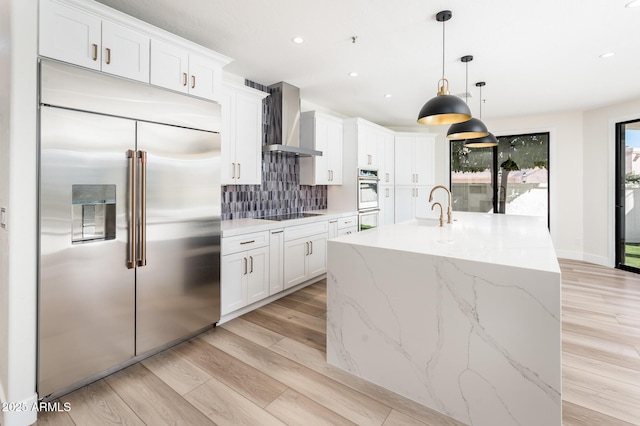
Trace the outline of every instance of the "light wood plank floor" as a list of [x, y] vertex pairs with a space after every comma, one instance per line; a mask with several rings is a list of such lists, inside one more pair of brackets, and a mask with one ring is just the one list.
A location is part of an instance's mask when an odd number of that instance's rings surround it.
[[[71, 405], [71, 412], [41, 413], [37, 425], [328, 425], [460, 425], [456, 421], [328, 365], [325, 358], [326, 282], [321, 281], [258, 310], [252, 312], [137, 364], [60, 398]], [[560, 260], [563, 277], [563, 421], [566, 425], [640, 425], [640, 275], [575, 261]]]

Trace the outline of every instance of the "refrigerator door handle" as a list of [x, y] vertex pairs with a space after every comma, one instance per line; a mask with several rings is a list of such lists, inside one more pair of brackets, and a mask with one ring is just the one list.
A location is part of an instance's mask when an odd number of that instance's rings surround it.
[[129, 236], [129, 240], [127, 264], [127, 269], [133, 269], [136, 265], [136, 215], [137, 193], [135, 184], [137, 173], [137, 153], [133, 150], [127, 150], [126, 154], [129, 160], [129, 230], [128, 228]]
[[146, 255], [146, 213], [147, 201], [146, 192], [147, 155], [147, 151], [138, 151], [138, 157], [141, 163], [140, 184], [141, 197], [140, 214], [140, 237], [138, 242], [139, 246], [139, 253], [138, 266], [146, 266], [147, 262]]

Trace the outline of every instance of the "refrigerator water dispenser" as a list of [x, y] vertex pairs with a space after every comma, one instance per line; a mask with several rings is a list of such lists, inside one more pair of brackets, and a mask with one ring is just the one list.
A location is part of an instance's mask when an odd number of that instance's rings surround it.
[[115, 223], [116, 219], [115, 210], [116, 186], [107, 184], [105, 185], [72, 185], [72, 243], [79, 243], [93, 241], [99, 241], [115, 239], [115, 232], [116, 228]]

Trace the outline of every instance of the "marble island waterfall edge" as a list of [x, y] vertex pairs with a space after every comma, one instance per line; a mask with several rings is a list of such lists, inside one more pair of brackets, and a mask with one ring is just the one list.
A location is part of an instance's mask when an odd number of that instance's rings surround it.
[[[348, 237], [330, 241], [328, 250], [327, 323], [327, 362], [465, 423], [475, 425], [561, 425], [561, 354], [560, 273], [552, 268], [528, 268], [506, 264], [502, 265], [457, 257], [398, 250], [384, 244], [385, 238], [398, 239], [391, 228], [381, 227], [378, 235]], [[400, 228], [408, 235], [424, 238], [442, 231], [421, 229], [407, 233], [407, 228]], [[546, 247], [539, 247], [540, 254]]]

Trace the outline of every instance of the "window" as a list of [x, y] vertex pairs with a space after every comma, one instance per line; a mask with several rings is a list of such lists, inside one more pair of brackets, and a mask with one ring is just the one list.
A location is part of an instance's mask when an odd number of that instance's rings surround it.
[[548, 222], [549, 210], [549, 133], [536, 133], [534, 134], [514, 135], [498, 137], [498, 146], [487, 148], [466, 148], [463, 141], [452, 141], [451, 146], [451, 185], [453, 210], [462, 211], [523, 215], [546, 216]]

